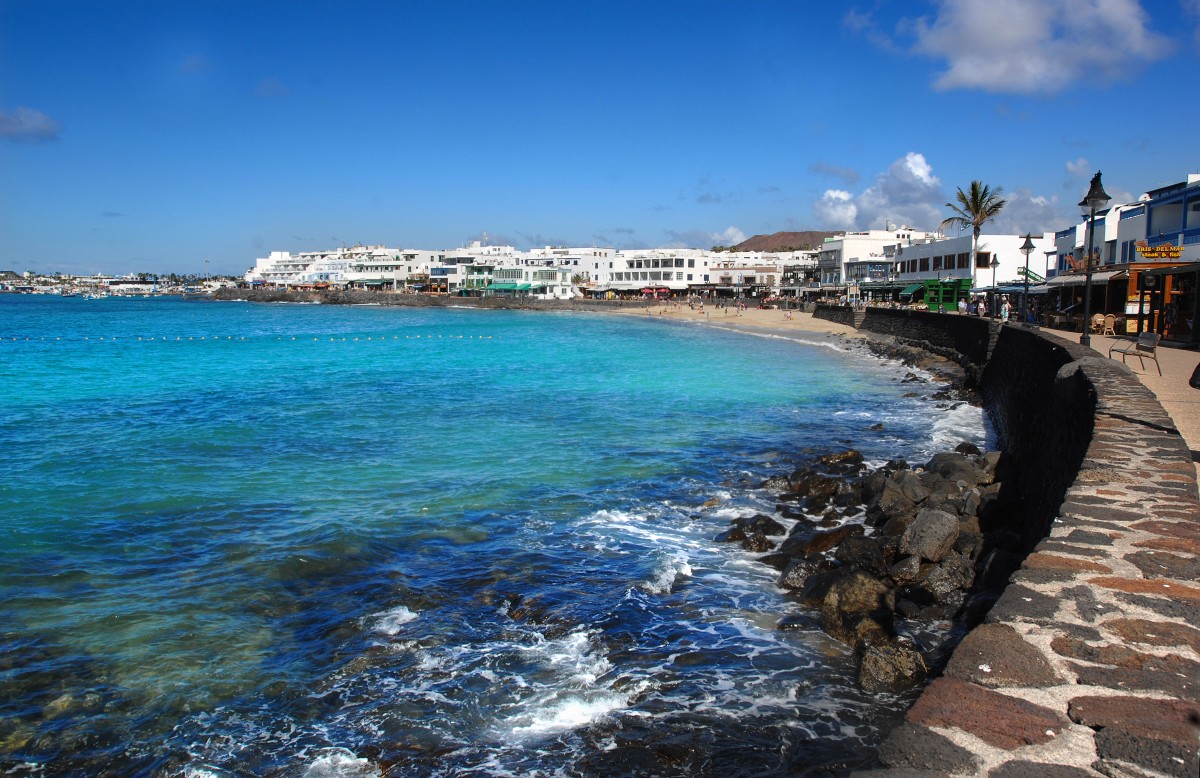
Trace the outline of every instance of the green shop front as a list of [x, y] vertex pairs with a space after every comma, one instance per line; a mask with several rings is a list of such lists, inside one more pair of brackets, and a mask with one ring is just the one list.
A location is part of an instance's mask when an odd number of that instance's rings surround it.
[[905, 282], [876, 282], [860, 284], [860, 289], [865, 300], [876, 302], [894, 302], [902, 304], [915, 304], [923, 302], [931, 310], [954, 311], [959, 300], [969, 297], [971, 283], [970, 279], [926, 279], [921, 281]]

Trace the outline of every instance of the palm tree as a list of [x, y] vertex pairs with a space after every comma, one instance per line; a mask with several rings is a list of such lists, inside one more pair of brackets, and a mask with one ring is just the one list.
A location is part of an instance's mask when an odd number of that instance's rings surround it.
[[1003, 190], [1000, 186], [993, 190], [978, 180], [973, 180], [967, 193], [959, 187], [956, 193], [957, 204], [948, 202], [946, 206], [951, 209], [954, 215], [943, 220], [940, 226], [944, 228], [949, 226], [964, 229], [970, 226], [973, 236], [970, 262], [973, 281], [976, 273], [976, 258], [979, 238], [983, 225], [995, 218], [1006, 204], [1006, 200], [1002, 199]]

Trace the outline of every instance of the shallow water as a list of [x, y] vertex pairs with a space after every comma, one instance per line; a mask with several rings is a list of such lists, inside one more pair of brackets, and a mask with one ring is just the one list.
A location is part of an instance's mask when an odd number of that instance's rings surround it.
[[412, 309], [0, 296], [0, 440], [7, 470], [0, 492], [0, 767], [13, 774], [286, 775], [457, 775], [763, 774], [844, 769], [861, 762], [904, 701], [857, 692], [847, 649], [815, 630], [779, 631], [776, 622], [801, 610], [774, 586], [775, 573], [744, 551], [711, 542], [733, 517], [772, 510], [773, 499], [754, 488], [764, 477], [790, 470], [805, 454], [854, 446], [876, 463], [898, 456], [917, 462], [964, 439], [984, 444], [985, 423], [977, 409], [931, 402], [936, 385], [900, 382], [905, 371], [824, 339], [799, 342], [628, 317], [458, 309]]

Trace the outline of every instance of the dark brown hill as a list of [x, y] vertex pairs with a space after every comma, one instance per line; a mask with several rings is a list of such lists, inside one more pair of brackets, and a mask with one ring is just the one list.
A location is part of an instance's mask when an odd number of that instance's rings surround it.
[[729, 249], [735, 251], [759, 251], [770, 252], [790, 250], [816, 250], [820, 248], [825, 238], [834, 236], [842, 233], [838, 232], [816, 231], [801, 231], [797, 232], [778, 232], [768, 235], [755, 235]]

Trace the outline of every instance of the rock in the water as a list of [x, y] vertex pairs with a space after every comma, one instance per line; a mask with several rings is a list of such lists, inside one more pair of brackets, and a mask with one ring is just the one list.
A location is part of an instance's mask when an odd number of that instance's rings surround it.
[[914, 520], [901, 536], [899, 550], [901, 554], [916, 555], [933, 562], [941, 561], [953, 548], [959, 532], [959, 520], [956, 516], [946, 512], [926, 509], [919, 512]]
[[763, 532], [759, 531], [754, 531], [745, 538], [741, 543], [742, 547], [752, 552], [760, 553], [772, 550], [776, 546], [773, 542], [767, 539]]
[[781, 588], [792, 589], [801, 589], [814, 574], [835, 569], [837, 565], [821, 555], [816, 554], [792, 558], [783, 571], [778, 583]]
[[969, 456], [977, 456], [982, 453], [978, 447], [967, 441], [963, 441], [954, 448], [955, 452]]
[[925, 680], [928, 670], [923, 658], [920, 653], [909, 647], [898, 643], [869, 645], [864, 648], [859, 669], [858, 680], [860, 688], [870, 693], [888, 692], [899, 693], [915, 687]]
[[886, 545], [880, 537], [867, 537], [860, 536], [847, 538], [837, 548], [834, 555], [835, 559], [847, 566], [862, 569], [874, 575], [881, 576], [886, 575], [891, 564], [891, 552], [895, 547], [894, 542]]
[[863, 526], [858, 524], [847, 524], [825, 531], [816, 530], [799, 524], [790, 536], [778, 547], [780, 552], [800, 556], [820, 553], [830, 550], [849, 537], [863, 534], [864, 530]]
[[778, 494], [784, 493], [791, 490], [791, 485], [789, 479], [785, 476], [775, 476], [765, 480], [760, 484], [759, 488]]
[[745, 531], [739, 527], [734, 527], [719, 534], [715, 538], [715, 542], [741, 542], [745, 540], [747, 536]]
[[748, 535], [755, 532], [760, 532], [765, 535], [784, 535], [787, 531], [785, 526], [771, 517], [764, 514], [757, 514], [750, 517], [742, 517], [735, 519], [731, 522], [734, 526], [739, 527], [745, 531]]

